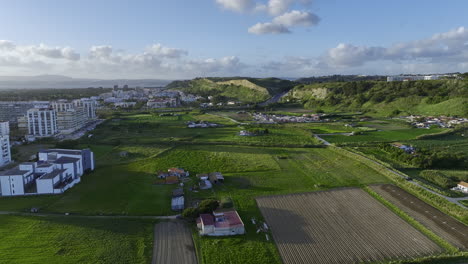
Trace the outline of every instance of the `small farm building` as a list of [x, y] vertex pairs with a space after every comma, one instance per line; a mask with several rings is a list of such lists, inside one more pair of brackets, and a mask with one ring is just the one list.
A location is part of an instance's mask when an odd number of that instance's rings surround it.
[[238, 214], [236, 210], [230, 210], [226, 211], [215, 211], [211, 214], [200, 214], [200, 216], [197, 220], [197, 226], [201, 235], [216, 236], [221, 236], [238, 235], [245, 234], [245, 229], [242, 220]]

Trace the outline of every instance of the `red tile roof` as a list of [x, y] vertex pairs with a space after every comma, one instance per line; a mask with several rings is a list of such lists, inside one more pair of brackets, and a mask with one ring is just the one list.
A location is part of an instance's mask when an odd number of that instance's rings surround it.
[[200, 219], [202, 224], [206, 226], [209, 225], [214, 225], [214, 219], [213, 215], [209, 214], [200, 214]]

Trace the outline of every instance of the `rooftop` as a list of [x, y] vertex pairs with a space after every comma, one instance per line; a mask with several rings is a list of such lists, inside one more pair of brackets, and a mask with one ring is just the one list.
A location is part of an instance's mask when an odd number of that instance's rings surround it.
[[23, 175], [28, 173], [30, 171], [26, 170], [20, 170], [19, 167], [15, 167], [8, 170], [0, 172], [0, 176], [8, 176]]
[[39, 179], [52, 179], [59, 175], [60, 174], [66, 171], [67, 170], [58, 169], [51, 172], [52, 173], [47, 173], [40, 177]]
[[78, 150], [64, 149], [48, 149], [46, 150], [42, 150], [39, 152], [44, 153], [51, 153], [56, 152], [60, 154], [67, 154], [80, 155], [82, 154], [82, 150]]
[[457, 184], [468, 188], [468, 183], [463, 181], [462, 181]]
[[54, 161], [54, 163], [61, 164], [69, 163], [73, 163], [81, 160], [79, 158], [65, 157], [61, 156], [63, 157], [61, 157]]
[[200, 219], [203, 225], [214, 225], [214, 219], [213, 215], [209, 214], [200, 214]]
[[215, 227], [221, 228], [226, 227], [242, 226], [244, 225], [240, 217], [237, 212], [238, 211], [231, 210], [233, 211], [229, 211], [223, 212], [216, 211], [213, 213], [223, 215], [221, 216], [217, 216], [215, 222]]

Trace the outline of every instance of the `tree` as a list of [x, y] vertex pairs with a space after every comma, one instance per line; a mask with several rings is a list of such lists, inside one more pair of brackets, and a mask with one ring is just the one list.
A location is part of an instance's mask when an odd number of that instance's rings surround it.
[[207, 200], [204, 200], [199, 204], [198, 209], [199, 213], [210, 213], [217, 209], [219, 207], [219, 203], [217, 200], [211, 199], [205, 199]]
[[197, 218], [199, 215], [200, 214], [198, 208], [197, 208], [189, 207], [191, 208], [186, 208], [182, 213], [182, 217], [193, 220]]

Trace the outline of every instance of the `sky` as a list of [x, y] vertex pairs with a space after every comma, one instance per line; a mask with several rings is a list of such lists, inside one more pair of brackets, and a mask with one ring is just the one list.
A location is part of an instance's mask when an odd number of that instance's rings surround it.
[[435, 0], [357, 0], [132, 0], [86, 0], [74, 1], [52, 0], [0, 0], [0, 17], [2, 21], [0, 28], [0, 76], [17, 76], [52, 74], [83, 78], [95, 78], [106, 79], [125, 78], [182, 79], [211, 76], [286, 77], [292, 78], [336, 74], [393, 74], [463, 72], [468, 71], [468, 0], [439, 1]]

